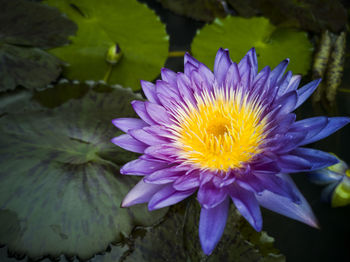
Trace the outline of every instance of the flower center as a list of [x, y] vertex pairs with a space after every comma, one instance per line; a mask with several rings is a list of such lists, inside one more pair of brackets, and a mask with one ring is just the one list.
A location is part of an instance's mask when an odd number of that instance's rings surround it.
[[213, 122], [214, 123], [209, 123], [207, 128], [206, 129], [207, 133], [217, 137], [223, 135], [227, 132], [228, 132], [228, 129], [225, 123], [215, 123], [215, 119]]
[[261, 120], [261, 108], [256, 101], [249, 101], [240, 93], [232, 91], [230, 93], [220, 90], [213, 93], [206, 92], [200, 95], [195, 96], [197, 104], [195, 105], [188, 103], [184, 106], [177, 109], [177, 113], [175, 116], [177, 123], [172, 127], [176, 135], [174, 140], [176, 145], [179, 149], [179, 158], [183, 161], [202, 169], [209, 169], [213, 171], [227, 171], [238, 168], [242, 168], [245, 164], [252, 160], [255, 155], [261, 152], [261, 145], [266, 135], [264, 134], [265, 120]]

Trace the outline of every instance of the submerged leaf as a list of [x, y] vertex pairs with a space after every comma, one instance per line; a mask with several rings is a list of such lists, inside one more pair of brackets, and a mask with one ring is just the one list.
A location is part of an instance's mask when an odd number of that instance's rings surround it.
[[231, 204], [230, 211], [223, 236], [212, 254], [208, 257], [205, 256], [201, 249], [198, 239], [198, 231], [200, 206], [195, 202], [187, 207], [186, 214], [186, 221], [184, 226], [185, 244], [188, 250], [187, 251], [192, 261], [206, 261], [210, 262], [219, 261], [227, 261], [248, 262], [252, 261], [267, 262], [284, 262], [285, 258], [278, 250], [273, 247], [274, 238], [268, 236], [264, 231], [260, 232], [256, 232]]
[[22, 86], [30, 89], [34, 89], [44, 87], [59, 76], [61, 72], [61, 61], [52, 55], [38, 48], [30, 47], [25, 48], [6, 44], [0, 44], [0, 91], [5, 91], [14, 89], [18, 86]]
[[271, 24], [266, 18], [260, 17], [256, 17], [248, 19], [239, 17], [228, 17], [221, 20], [217, 19], [211, 24], [206, 26], [198, 32], [192, 44], [192, 53], [197, 59], [206, 64], [213, 64], [218, 45], [231, 50], [231, 57], [233, 61], [239, 61], [251, 47], [255, 47], [259, 61], [259, 70], [268, 65], [274, 67], [278, 65], [280, 61], [286, 58], [290, 58], [290, 62], [289, 69], [296, 74], [306, 74], [310, 67], [312, 51], [312, 46], [307, 37], [306, 32], [300, 32], [290, 29], [278, 28]]
[[136, 231], [137, 238], [134, 243], [134, 249], [130, 255], [126, 257], [125, 261], [200, 261], [226, 261], [249, 262], [253, 261], [266, 262], [280, 262], [285, 261], [284, 256], [279, 253], [273, 246], [273, 238], [269, 237], [265, 232], [257, 232], [232, 208], [229, 217], [223, 236], [214, 252], [210, 256], [206, 256], [201, 249], [198, 239], [198, 227], [200, 208], [196, 201], [190, 200], [186, 204], [181, 204], [174, 207], [169, 213], [167, 218], [161, 224], [149, 229]]
[[156, 0], [163, 5], [163, 7], [168, 9], [172, 11], [177, 14], [186, 16], [197, 20], [209, 22], [213, 21], [217, 17], [224, 17], [227, 15], [225, 11], [226, 4], [225, 1], [211, 0]]
[[75, 34], [77, 27], [74, 23], [62, 15], [57, 9], [29, 1], [21, 0], [13, 0], [9, 1], [5, 0], [0, 0], [0, 8], [1, 12], [0, 21], [0, 42], [16, 45], [37, 47], [42, 48], [51, 48], [63, 45], [68, 42], [68, 37]]
[[[87, 259], [97, 253], [105, 251], [109, 243], [118, 243], [137, 225], [149, 225], [157, 221], [167, 211], [149, 212], [144, 205], [131, 208], [119, 208], [122, 199], [138, 179], [120, 175], [118, 166], [135, 157], [135, 154], [127, 152], [114, 146], [109, 140], [117, 134], [110, 120], [116, 117], [134, 116], [129, 102], [137, 97], [128, 90], [118, 87], [111, 88], [100, 86], [87, 92], [81, 100], [70, 100], [52, 109], [41, 108], [36, 111], [37, 106], [22, 112], [9, 113], [0, 118], [0, 162], [1, 166], [0, 177], [0, 244], [6, 244], [11, 252], [28, 255], [32, 259], [47, 255], [57, 257], [61, 254]], [[120, 248], [118, 252], [124, 253], [125, 249]], [[68, 85], [67, 89], [77, 87]]]
[[31, 89], [41, 88], [44, 87], [59, 76], [61, 72], [61, 61], [55, 57], [38, 48], [50, 48], [59, 46], [68, 42], [68, 36], [74, 34], [77, 28], [75, 24], [63, 16], [57, 9], [32, 2], [21, 0], [5, 1], [7, 0], [0, 0], [0, 8], [1, 12], [0, 21], [0, 91], [12, 90], [18, 86], [22, 86]]
[[292, 23], [296, 24], [301, 28], [309, 31], [320, 32], [327, 29], [333, 32], [338, 32], [345, 29], [344, 28], [347, 22], [347, 15], [346, 10], [340, 0], [302, 0], [304, 1], [288, 0], [279, 1], [271, 0], [248, 0], [244, 1], [238, 0], [226, 0], [241, 16], [248, 17], [259, 15], [262, 15], [269, 18], [274, 24], [287, 23]]
[[[85, 1], [55, 0], [47, 0], [45, 3], [58, 8], [70, 18], [78, 24], [79, 29], [76, 36], [71, 38], [72, 44], [51, 50], [50, 52], [69, 64], [62, 73], [68, 78], [82, 80], [104, 80], [109, 83], [116, 83], [131, 87], [136, 90], [140, 88], [140, 79], [153, 80], [158, 74], [160, 66], [162, 67], [167, 57], [168, 49], [168, 38], [165, 31], [165, 27], [159, 20], [153, 12], [144, 5], [139, 3], [135, 0], [123, 1], [125, 0], [108, 0], [104, 1], [90, 0]], [[116, 65], [110, 65], [106, 60], [107, 53], [111, 46], [115, 46], [118, 44], [123, 52], [123, 56]]]

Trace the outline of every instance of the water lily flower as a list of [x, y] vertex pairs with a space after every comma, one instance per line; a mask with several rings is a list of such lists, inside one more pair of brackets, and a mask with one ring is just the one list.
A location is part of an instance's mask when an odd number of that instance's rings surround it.
[[338, 163], [337, 158], [330, 154], [303, 146], [326, 137], [350, 122], [348, 117], [317, 117], [296, 121], [296, 115], [292, 112], [299, 106], [313, 93], [320, 81], [316, 80], [298, 89], [301, 77], [289, 71], [284, 73], [289, 61], [285, 60], [272, 70], [268, 67], [263, 68], [259, 73], [256, 53], [253, 47], [238, 64], [231, 61], [228, 50], [219, 49], [215, 58], [214, 72], [188, 54], [184, 57], [184, 73], [176, 73], [164, 68], [160, 71], [162, 79], [153, 84], [145, 81], [141, 81], [142, 88], [148, 101], [133, 101], [132, 106], [140, 118], [121, 118], [113, 120], [114, 125], [126, 133], [112, 139], [113, 143], [125, 149], [142, 154], [139, 158], [124, 165], [120, 170], [122, 174], [144, 176], [140, 181], [127, 195], [122, 203], [123, 207], [148, 202], [149, 211], [172, 205], [196, 193], [201, 207], [199, 230], [199, 236], [203, 252], [209, 255], [218, 243], [223, 233], [231, 199], [242, 216], [259, 232], [262, 228], [261, 206], [316, 227], [317, 223], [310, 207], [295, 185], [286, 173], [317, 170]]
[[309, 176], [310, 180], [316, 184], [323, 185], [327, 185], [322, 192], [321, 199], [327, 203], [331, 203], [332, 207], [338, 207], [348, 205], [350, 204], [350, 170], [348, 165], [342, 160], [338, 158], [339, 162], [336, 164], [310, 173]]

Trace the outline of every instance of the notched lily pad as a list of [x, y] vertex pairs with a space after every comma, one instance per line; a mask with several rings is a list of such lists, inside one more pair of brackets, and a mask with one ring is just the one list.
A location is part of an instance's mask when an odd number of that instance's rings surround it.
[[[137, 98], [131, 91], [120, 87], [102, 87], [95, 91], [91, 88], [81, 99], [72, 99], [53, 109], [44, 108], [29, 110], [7, 114], [0, 118], [0, 163], [1, 167], [0, 176], [0, 244], [6, 244], [12, 253], [26, 255], [33, 259], [43, 256], [57, 257], [61, 254], [71, 257], [76, 256], [80, 259], [87, 259], [100, 252], [104, 252], [110, 243], [119, 243], [137, 225], [151, 225], [160, 219], [166, 211], [149, 212], [144, 204], [131, 208], [119, 208], [123, 198], [140, 178], [119, 175], [119, 166], [137, 156], [133, 153], [127, 152], [112, 144], [109, 140], [119, 132], [111, 123], [112, 118], [134, 116], [130, 101]], [[125, 248], [117, 248], [114, 255], [125, 252]], [[75, 86], [66, 86], [67, 90]], [[17, 219], [8, 219], [9, 215]], [[102, 93], [101, 89], [109, 89]]]
[[[223, 236], [215, 250], [210, 256], [206, 256], [201, 249], [198, 234], [198, 227], [200, 208], [196, 200], [192, 199], [183, 204], [178, 205], [169, 212], [167, 218], [160, 224], [143, 232], [143, 236], [136, 238], [134, 244], [134, 249], [129, 256], [126, 257], [125, 261], [155, 261], [226, 261], [249, 262], [253, 261], [266, 262], [282, 262], [286, 259], [278, 250], [273, 248], [273, 239], [264, 232], [259, 233], [254, 231], [242, 217], [232, 208], [229, 216]], [[142, 231], [136, 232], [142, 235]]]
[[0, 8], [1, 12], [0, 21], [0, 91], [12, 90], [18, 86], [22, 86], [31, 89], [41, 88], [44, 87], [59, 76], [61, 72], [61, 61], [52, 55], [38, 48], [50, 48], [59, 46], [68, 42], [68, 36], [74, 34], [77, 28], [75, 24], [60, 13], [57, 9], [29, 1], [19, 0], [8, 1], [4, 0], [0, 0]]
[[256, 17], [248, 19], [239, 17], [228, 17], [222, 20], [217, 19], [211, 24], [206, 26], [198, 32], [192, 44], [192, 52], [195, 57], [202, 62], [208, 65], [212, 65], [218, 48], [221, 47], [229, 49], [232, 60], [238, 62], [252, 46], [256, 48], [260, 70], [267, 65], [273, 68], [286, 58], [290, 58], [290, 62], [288, 69], [293, 71], [296, 74], [306, 74], [311, 66], [311, 62], [313, 47], [309, 41], [306, 33], [294, 30], [295, 29], [280, 28], [273, 25], [266, 18], [260, 17]]
[[[159, 19], [150, 9], [134, 0], [125, 1], [123, 0], [107, 0], [103, 1], [93, 0], [82, 1], [60, 0], [46, 0], [44, 3], [58, 8], [71, 19], [76, 22], [79, 28], [76, 36], [70, 38], [72, 43], [63, 47], [52, 49], [50, 52], [69, 64], [64, 70], [64, 76], [71, 79], [86, 80], [104, 80], [109, 83], [113, 84], [117, 83], [125, 86], [129, 86], [136, 90], [140, 88], [139, 80], [143, 79], [152, 81], [159, 73], [159, 69], [163, 66], [168, 54], [168, 37], [165, 31], [165, 26], [161, 23]], [[114, 65], [107, 62], [106, 59], [107, 54], [110, 49], [118, 45], [123, 55], [121, 59]]]

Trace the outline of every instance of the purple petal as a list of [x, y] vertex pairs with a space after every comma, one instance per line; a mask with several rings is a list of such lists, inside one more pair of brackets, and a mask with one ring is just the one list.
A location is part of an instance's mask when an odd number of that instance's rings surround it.
[[279, 176], [294, 187], [294, 190], [300, 200], [300, 204], [297, 204], [288, 198], [275, 194], [269, 191], [265, 191], [260, 195], [255, 195], [260, 205], [266, 208], [296, 220], [300, 221], [309, 225], [317, 228], [318, 224], [316, 219], [309, 205], [296, 186], [289, 176], [285, 174], [280, 174]]
[[332, 118], [328, 118], [328, 122], [326, 126], [317, 134], [312, 137], [310, 137], [310, 139], [304, 141], [303, 144], [307, 144], [312, 143], [319, 140], [324, 138], [335, 132], [341, 128], [349, 123], [350, 123], [350, 118], [346, 117], [330, 117]]
[[308, 161], [303, 158], [293, 155], [282, 155], [284, 156], [280, 156], [278, 160], [278, 164], [283, 172], [293, 172], [310, 171], [312, 164]]
[[310, 169], [308, 171], [319, 169], [321, 169], [335, 164], [339, 162], [339, 161], [335, 156], [325, 152], [319, 150], [308, 148], [298, 148], [289, 153], [291, 153], [292, 154], [302, 158], [308, 161], [311, 165]]
[[304, 140], [306, 133], [306, 132], [302, 130], [299, 132], [290, 132], [284, 135], [277, 134], [269, 143], [267, 146], [268, 146], [268, 150], [272, 151], [275, 153], [279, 154], [283, 154], [288, 152], [294, 149]]
[[206, 185], [204, 184], [211, 182], [215, 175], [212, 172], [208, 171], [203, 171], [201, 172], [200, 173], [200, 186]]
[[263, 163], [256, 164], [252, 165], [252, 171], [256, 174], [275, 174], [280, 172], [280, 168], [278, 164], [274, 161], [273, 161], [270, 160]]
[[210, 69], [206, 66], [203, 64], [199, 64], [198, 71], [198, 72], [205, 81], [203, 84], [204, 84], [204, 86], [203, 88], [207, 89], [209, 92], [213, 87], [214, 79], [214, 75]]
[[191, 86], [191, 81], [185, 74], [181, 74], [181, 73], [177, 75], [177, 84], [179, 92], [184, 101], [188, 101], [194, 106], [196, 105], [196, 101], [193, 95], [193, 92]]
[[156, 135], [151, 134], [142, 129], [132, 129], [134, 130], [129, 130], [129, 134], [134, 138], [148, 145], [154, 145], [163, 144], [167, 142], [167, 141]]
[[154, 161], [142, 159], [137, 159], [127, 163], [120, 169], [120, 173], [122, 174], [131, 175], [147, 175], [152, 173], [158, 170], [163, 169], [168, 167], [168, 163], [164, 161], [160, 161], [154, 160]]
[[295, 108], [297, 108], [314, 92], [318, 85], [321, 81], [321, 79], [319, 79], [311, 82], [297, 90], [298, 99], [296, 104]]
[[279, 111], [279, 117], [285, 117], [283, 116], [289, 113], [295, 109], [295, 106], [297, 102], [297, 93], [294, 91], [287, 93], [280, 97], [274, 102], [274, 106], [281, 106], [281, 108]]
[[125, 197], [122, 202], [121, 206], [124, 207], [128, 207], [137, 204], [145, 203], [149, 201], [154, 194], [164, 187], [164, 185], [158, 185], [146, 183], [145, 183], [142, 178], [129, 192]]
[[167, 124], [171, 123], [169, 115], [163, 106], [160, 106], [160, 105], [147, 102], [145, 102], [145, 107], [148, 114], [157, 124]]
[[197, 68], [198, 68], [201, 63], [190, 55], [190, 54], [186, 52], [185, 56], [184, 57], [184, 66], [187, 63], [189, 63], [193, 65]]
[[202, 207], [209, 209], [214, 207], [221, 203], [223, 201], [224, 201], [227, 195], [226, 190], [223, 188], [217, 188], [213, 183], [209, 182], [202, 185], [200, 187], [197, 194], [197, 198]]
[[225, 77], [229, 68], [232, 63], [231, 59], [230, 58], [228, 49], [224, 49], [220, 48], [217, 53], [216, 56], [214, 64], [214, 74], [217, 81], [220, 87], [223, 84]]
[[127, 134], [128, 130], [133, 129], [144, 128], [142, 127], [148, 126], [148, 124], [142, 120], [137, 118], [116, 118], [118, 119], [113, 119], [112, 122], [115, 126]]
[[166, 138], [172, 135], [171, 131], [169, 131], [169, 129], [164, 126], [160, 125], [151, 125], [153, 126], [148, 126], [144, 128], [143, 129], [149, 133], [162, 137]]
[[332, 171], [328, 169], [320, 169], [322, 170], [317, 170], [309, 174], [308, 173], [308, 178], [314, 183], [320, 185], [324, 185], [336, 182], [342, 179], [343, 177], [343, 175]]
[[162, 80], [166, 81], [167, 82], [171, 85], [176, 85], [176, 73], [171, 70], [166, 68], [162, 68], [161, 70], [161, 74]]
[[300, 203], [300, 200], [297, 194], [294, 189], [294, 184], [292, 184], [276, 175], [258, 175], [254, 177], [256, 177], [256, 181], [255, 182], [260, 184], [265, 190], [268, 190], [278, 195], [291, 199], [293, 202]]
[[206, 255], [210, 255], [218, 243], [224, 231], [227, 219], [229, 208], [229, 200], [226, 196], [226, 199], [220, 204], [213, 208], [207, 209], [202, 207], [200, 216], [199, 229], [199, 236], [201, 245], [203, 250]]
[[258, 69], [258, 64], [257, 55], [255, 49], [256, 48], [251, 48], [246, 55], [247, 56], [248, 56], [250, 61], [251, 67], [251, 71], [253, 75], [251, 76], [255, 77], [257, 75]]
[[111, 142], [122, 148], [127, 150], [130, 151], [138, 153], [143, 153], [146, 148], [147, 148], [147, 145], [131, 137], [131, 136], [127, 134], [122, 134], [124, 135], [121, 135], [112, 139]]
[[171, 84], [163, 80], [157, 80], [155, 86], [156, 84], [156, 92], [158, 96], [158, 92], [159, 93], [173, 97], [177, 97], [178, 93], [176, 81], [175, 82]]
[[147, 124], [152, 125], [156, 124], [153, 120], [148, 114], [146, 111], [145, 106], [145, 102], [134, 100], [136, 101], [132, 101], [131, 103], [134, 110], [141, 119], [147, 123]]
[[173, 186], [176, 190], [183, 191], [195, 188], [198, 188], [200, 183], [199, 173], [197, 172], [193, 172], [186, 175], [184, 174], [176, 179], [176, 180], [173, 185]]
[[313, 141], [313, 137], [319, 133], [327, 126], [328, 122], [328, 118], [323, 116], [319, 117], [315, 117], [301, 120], [294, 123], [291, 127], [291, 132], [298, 132], [302, 131], [307, 132], [307, 133], [304, 139], [300, 144], [300, 145], [304, 145], [312, 142], [309, 141]]
[[225, 87], [228, 88], [235, 88], [240, 81], [240, 77], [237, 64], [236, 63], [232, 63], [229, 68], [225, 77], [224, 84]]
[[297, 89], [301, 80], [301, 75], [293, 75], [291, 79], [286, 90], [287, 91], [292, 91]]
[[177, 151], [178, 150], [168, 144], [159, 144], [161, 145], [156, 145], [148, 147], [144, 152], [144, 153], [154, 157], [157, 158], [167, 160], [171, 160], [172, 156], [176, 155]]
[[254, 79], [254, 81], [252, 84], [252, 89], [253, 91], [252, 96], [256, 96], [254, 95], [257, 94], [261, 92], [262, 88], [264, 88], [266, 84], [266, 82], [269, 77], [270, 72], [270, 68], [267, 66], [265, 67], [264, 67]]
[[[277, 126], [278, 124], [276, 131], [277, 132], [281, 134], [285, 134], [290, 128], [295, 121], [296, 119], [296, 114], [292, 113], [288, 113], [290, 114], [283, 115], [285, 116], [281, 118], [283, 119], [278, 119], [278, 121], [276, 121]], [[298, 132], [300, 132], [299, 130]]]
[[262, 218], [260, 208], [257, 200], [254, 193], [250, 191], [244, 189], [238, 186], [232, 185], [229, 189], [229, 193], [236, 207], [240, 213], [253, 227], [257, 232], [261, 231], [262, 227]]
[[278, 88], [278, 92], [277, 94], [278, 96], [282, 96], [284, 94], [288, 92], [292, 91], [294, 90], [289, 90], [289, 83], [293, 76], [291, 71], [288, 71], [277, 84]]
[[253, 78], [253, 74], [251, 71], [252, 67], [251, 62], [249, 58], [250, 57], [246, 55], [243, 59], [239, 62], [238, 67], [240, 75], [240, 82], [242, 86], [242, 88], [250, 88], [251, 86], [251, 79]]
[[186, 191], [179, 191], [175, 190], [171, 184], [167, 186], [166, 186], [159, 191], [155, 194], [153, 196], [150, 200], [148, 206], [148, 207], [150, 211], [168, 206], [175, 204], [181, 201], [189, 196], [194, 193], [195, 189], [190, 190]]
[[143, 91], [145, 95], [148, 100], [149, 101], [153, 103], [159, 103], [159, 100], [156, 94], [156, 89], [154, 84], [150, 82], [142, 80], [141, 81], [141, 86]]
[[181, 171], [179, 171], [172, 167], [171, 168], [167, 168], [156, 171], [148, 175], [144, 178], [145, 182], [156, 184], [162, 184], [169, 183], [174, 181], [182, 175], [184, 173]]
[[281, 80], [286, 69], [289, 63], [289, 59], [285, 59], [276, 67], [271, 71], [270, 78], [270, 86], [274, 86]]

